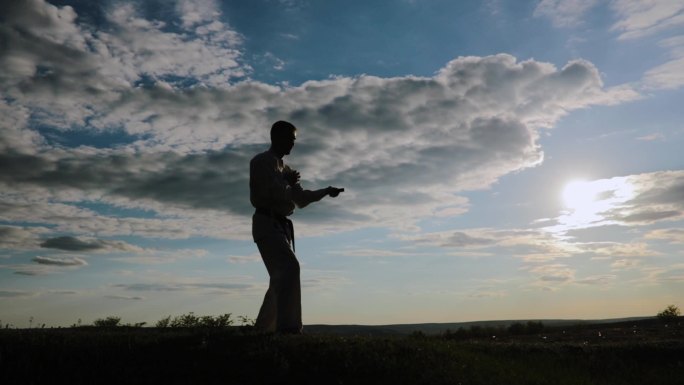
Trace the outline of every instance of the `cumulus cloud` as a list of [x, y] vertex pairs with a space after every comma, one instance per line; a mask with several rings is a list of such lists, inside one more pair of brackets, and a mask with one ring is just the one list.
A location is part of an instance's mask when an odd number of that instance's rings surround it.
[[47, 232], [47, 228], [27, 228], [15, 226], [0, 226], [0, 249], [10, 249], [17, 250], [37, 248], [39, 242], [37, 237], [41, 233]]
[[[118, 2], [103, 10], [107, 27], [99, 29], [80, 21], [74, 9], [35, 0], [4, 3], [5, 16], [0, 34], [12, 43], [0, 55], [9, 70], [0, 75], [5, 108], [21, 111], [1, 121], [0, 219], [11, 222], [25, 219], [53, 226], [57, 232], [75, 234], [159, 236], [173, 238], [201, 235], [240, 239], [249, 238], [248, 159], [265, 149], [271, 122], [288, 118], [300, 128], [300, 138], [289, 163], [301, 172], [306, 186], [343, 185], [347, 190], [344, 196], [304, 210], [299, 217], [304, 224], [301, 234], [316, 234], [373, 225], [416, 230], [416, 222], [428, 216], [452, 216], [468, 211], [468, 202], [459, 192], [489, 187], [503, 175], [540, 164], [544, 155], [537, 141], [541, 130], [549, 128], [570, 111], [591, 106], [621, 103], [639, 96], [628, 87], [604, 88], [598, 70], [588, 61], [574, 60], [561, 68], [534, 60], [521, 61], [507, 54], [484, 57], [462, 57], [452, 60], [431, 77], [406, 76], [386, 78], [372, 76], [342, 77], [306, 82], [298, 86], [275, 86], [239, 78], [249, 69], [239, 64], [241, 37], [222, 21], [215, 1], [177, 2], [177, 28], [166, 28], [171, 21], [146, 20], [132, 3]], [[131, 142], [107, 149], [55, 146], [39, 132], [38, 125], [95, 133], [115, 129], [131, 138]], [[150, 215], [111, 217], [76, 205], [82, 201], [146, 211]], [[337, 219], [333, 225], [322, 222], [331, 215]]]
[[[172, 87], [189, 82], [197, 86], [223, 87], [232, 79], [246, 75], [247, 67], [239, 64], [241, 37], [218, 19], [220, 13], [208, 3], [194, 6], [202, 12], [181, 13], [182, 25], [187, 28], [174, 33], [163, 21], [146, 19], [140, 16], [133, 3], [115, 2], [103, 9], [107, 28], [97, 29], [92, 25], [81, 23], [75, 10], [69, 6], [55, 6], [43, 0], [9, 0], [0, 4], [0, 38], [7, 43], [0, 52], [2, 99], [13, 109], [30, 108], [32, 117], [35, 121], [65, 129], [86, 125], [86, 120], [99, 114], [103, 103], [115, 103], [123, 93], [132, 91], [142, 83], [159, 83], [160, 87]], [[2, 118], [0, 125], [6, 130], [17, 117]], [[189, 2], [182, 2], [178, 11], [184, 11]]]
[[[8, 185], [95, 192], [102, 200], [117, 199], [155, 204], [164, 209], [209, 209], [242, 216], [251, 211], [247, 201], [247, 165], [250, 157], [264, 147], [256, 144], [264, 140], [265, 132], [257, 135], [247, 121], [263, 128], [278, 117], [285, 117], [296, 123], [302, 131], [293, 163], [313, 185], [339, 184], [348, 188], [354, 205], [328, 204], [341, 223], [373, 223], [379, 225], [410, 225], [422, 216], [465, 211], [466, 200], [453, 194], [460, 191], [489, 187], [501, 175], [540, 163], [542, 154], [536, 142], [539, 128], [549, 126], [570, 110], [594, 104], [614, 103], [631, 98], [634, 93], [603, 89], [596, 69], [588, 62], [572, 62], [560, 70], [549, 64], [532, 61], [518, 62], [508, 54], [482, 58], [469, 57], [453, 60], [433, 78], [406, 77], [386, 79], [367, 76], [308, 82], [298, 87], [278, 88], [255, 83], [240, 83], [232, 89], [183, 92], [166, 91], [155, 95], [157, 105], [171, 104], [170, 113], [179, 117], [189, 109], [191, 117], [198, 101], [206, 109], [220, 99], [229, 111], [241, 111], [235, 120], [224, 108], [221, 113], [231, 131], [196, 131], [198, 135], [228, 148], [184, 154], [173, 151], [151, 151], [147, 148], [118, 150], [58, 149], [37, 155], [2, 153], [7, 171], [0, 180]], [[184, 138], [179, 127], [164, 130], [150, 126], [150, 133], [158, 131], [162, 142], [192, 141], [193, 133]], [[146, 104], [137, 102], [154, 96], [140, 91], [138, 99], [118, 104], [127, 112], [113, 111], [114, 115], [137, 116], [131, 109], [144, 109]], [[307, 219], [314, 222], [317, 213], [314, 208]]]

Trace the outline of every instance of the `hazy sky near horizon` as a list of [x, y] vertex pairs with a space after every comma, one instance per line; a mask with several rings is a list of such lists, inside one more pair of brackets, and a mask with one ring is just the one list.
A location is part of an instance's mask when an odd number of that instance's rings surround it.
[[285, 161], [301, 172], [304, 187], [345, 186], [345, 193], [295, 212], [298, 257], [302, 266], [304, 322], [378, 324], [498, 319], [595, 318], [653, 315], [670, 303], [683, 305], [684, 275], [684, 3], [676, 0], [611, 0], [450, 1], [438, 0], [349, 1], [278, 0], [76, 1], [12, 0], [0, 3], [0, 322], [24, 327], [30, 324], [67, 325], [115, 314], [127, 322], [153, 322], [167, 315], [231, 313], [255, 318], [269, 280], [252, 239], [247, 167], [251, 157], [268, 148], [268, 129], [275, 120], [289, 120], [299, 128], [297, 144]]

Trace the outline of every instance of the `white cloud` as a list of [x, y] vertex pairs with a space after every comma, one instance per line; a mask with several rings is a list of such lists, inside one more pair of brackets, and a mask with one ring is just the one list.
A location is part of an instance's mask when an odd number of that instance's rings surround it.
[[177, 10], [181, 18], [184, 27], [188, 29], [199, 24], [204, 24], [216, 21], [219, 17], [221, 13], [219, 9], [219, 6], [215, 0], [181, 0], [177, 2]]
[[641, 174], [582, 182], [582, 191], [586, 196], [564, 211], [556, 218], [557, 224], [545, 228], [549, 231], [560, 234], [566, 234], [569, 230], [611, 225], [634, 226], [641, 226], [663, 221], [674, 221], [684, 218], [684, 202], [681, 198], [684, 187], [684, 169]]
[[260, 255], [255, 253], [250, 255], [242, 256], [229, 256], [228, 258], [228, 262], [235, 264], [241, 264], [246, 263], [259, 262], [262, 260]]
[[[468, 201], [457, 193], [489, 187], [503, 175], [540, 164], [544, 156], [537, 141], [541, 129], [549, 128], [570, 111], [595, 105], [611, 105], [639, 97], [634, 90], [626, 87], [604, 88], [597, 69], [589, 61], [572, 61], [560, 69], [551, 64], [532, 60], [520, 61], [509, 55], [456, 58], [431, 77], [340, 77], [279, 87], [253, 81], [230, 82], [247, 70], [238, 63], [240, 38], [224, 24], [217, 24], [220, 11], [214, 2], [178, 2], [181, 32], [170, 32], [161, 21], [142, 18], [131, 3], [118, 3], [105, 11], [112, 28], [98, 31], [67, 17], [41, 28], [56, 28], [81, 37], [87, 44], [80, 46], [75, 38], [60, 37], [57, 41], [12, 39], [18, 33], [15, 25], [3, 26], [0, 32], [14, 42], [0, 60], [28, 60], [35, 68], [27, 72], [10, 71], [0, 76], [4, 92], [23, 113], [0, 125], [7, 150], [0, 154], [6, 167], [0, 179], [3, 188], [0, 219], [12, 222], [28, 218], [68, 234], [161, 236], [174, 238], [201, 235], [242, 239], [249, 238], [248, 160], [265, 147], [271, 122], [288, 118], [300, 128], [300, 137], [289, 163], [301, 172], [306, 186], [341, 185], [348, 190], [339, 198], [305, 209], [299, 218], [307, 224], [300, 233], [310, 235], [370, 225], [416, 230], [416, 223], [424, 217], [458, 215], [468, 210]], [[115, 128], [139, 140], [111, 149], [54, 147], [39, 138], [32, 126], [40, 123], [94, 132]], [[109, 217], [74, 205], [83, 200], [117, 207], [142, 209], [154, 214], [146, 217]], [[23, 27], [31, 30], [41, 11], [61, 9], [37, 0], [24, 7], [7, 8], [27, 21]], [[199, 83], [187, 89], [168, 77], [190, 78]], [[143, 77], [158, 81], [157, 85], [136, 86]], [[24, 143], [18, 149], [8, 147], [17, 142]], [[38, 69], [38, 63], [47, 63], [47, 69]]]
[[144, 75], [150, 76], [157, 80], [172, 82], [167, 76], [192, 78], [205, 85], [216, 87], [225, 86], [232, 77], [245, 75], [237, 61], [241, 53], [236, 48], [241, 42], [240, 36], [216, 19], [221, 14], [202, 3], [181, 2], [181, 11], [189, 5], [196, 11], [181, 14], [184, 27], [193, 27], [209, 18], [214, 21], [196, 29], [197, 34], [168, 32], [164, 30], [165, 24], [160, 21], [151, 21], [140, 17], [134, 7], [130, 4], [117, 5], [108, 15], [109, 21], [116, 26], [115, 33], [99, 33], [97, 37], [99, 59], [112, 70], [122, 75], [130, 85]]
[[[183, 17], [193, 17], [195, 21], [183, 20], [189, 29], [171, 33], [164, 22], [141, 18], [132, 3], [117, 2], [103, 12], [111, 28], [98, 30], [92, 25], [81, 24], [73, 8], [55, 6], [41, 0], [3, 2], [0, 9], [6, 20], [0, 27], [0, 37], [8, 43], [0, 56], [3, 70], [0, 74], [1, 100], [13, 100], [11, 108], [30, 108], [33, 120], [65, 129], [86, 125], [85, 119], [99, 115], [103, 104], [115, 102], [126, 92], [132, 92], [141, 80], [158, 81], [161, 86], [191, 81], [197, 86], [224, 87], [232, 78], [245, 76], [248, 67], [239, 64], [241, 36], [216, 19], [220, 15], [203, 4], [192, 5], [198, 12], [182, 13]], [[0, 127], [7, 129], [14, 120], [2, 117]], [[186, 1], [178, 7], [188, 6]]]
[[621, 32], [620, 39], [631, 39], [638, 38], [657, 33], [667, 29], [680, 26], [684, 26], [684, 4], [678, 0], [615, 0], [611, 2], [612, 9], [618, 14], [619, 20], [612, 28]]
[[[681, 34], [681, 29], [684, 25], [684, 4], [679, 0], [614, 0], [609, 3], [609, 8], [615, 15], [617, 20], [610, 29], [619, 33], [618, 40], [630, 40], [643, 38], [651, 36], [665, 36], [659, 44], [670, 51], [670, 59], [646, 72], [641, 81], [641, 86], [647, 90], [656, 89], [675, 89], [684, 85], [684, 38]], [[583, 16], [601, 2], [594, 0], [542, 0], [535, 9], [534, 15], [538, 17], [549, 17], [556, 27], [576, 27], [581, 23]], [[666, 37], [675, 30], [680, 35]]]
[[684, 34], [666, 39], [660, 42], [660, 45], [664, 47], [670, 51], [670, 60], [662, 64], [651, 69], [646, 72], [642, 81], [646, 88], [657, 89], [675, 89], [684, 86]]
[[661, 255], [661, 253], [650, 249], [648, 244], [641, 242], [629, 243], [607, 242], [597, 242], [593, 243], [585, 243], [577, 245], [584, 251], [606, 256], [615, 257], [648, 257]]
[[671, 228], [669, 229], [658, 229], [650, 231], [644, 236], [647, 239], [664, 240], [671, 243], [684, 243], [684, 228]]
[[34, 249], [39, 247], [38, 235], [49, 231], [48, 229], [40, 227], [40, 228], [29, 228], [14, 226], [0, 226], [0, 249], [11, 249], [15, 250]]
[[599, 0], [541, 0], [538, 4], [534, 11], [534, 17], [548, 17], [556, 27], [573, 27], [581, 24], [584, 14], [598, 4]]

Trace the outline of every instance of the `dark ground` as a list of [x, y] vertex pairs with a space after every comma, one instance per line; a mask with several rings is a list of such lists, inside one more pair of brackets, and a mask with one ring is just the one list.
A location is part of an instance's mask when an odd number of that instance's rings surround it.
[[684, 322], [680, 321], [666, 325], [660, 321], [652, 319], [631, 322], [558, 326], [538, 328], [473, 327], [436, 335], [426, 335], [420, 332], [407, 335], [374, 335], [310, 334], [299, 336], [261, 335], [241, 327], [219, 329], [147, 328], [117, 327], [113, 328], [9, 329], [0, 330], [0, 384], [152, 384], [530, 384], [684, 384]]

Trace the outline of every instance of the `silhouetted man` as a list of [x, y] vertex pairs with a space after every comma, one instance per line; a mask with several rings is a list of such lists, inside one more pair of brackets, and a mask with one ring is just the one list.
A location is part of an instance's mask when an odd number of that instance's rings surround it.
[[259, 330], [269, 332], [302, 333], [300, 267], [295, 254], [294, 230], [292, 223], [287, 217], [293, 213], [295, 206], [302, 208], [313, 202], [319, 201], [327, 195], [335, 197], [345, 189], [330, 187], [313, 191], [303, 189], [299, 183], [300, 174], [283, 163], [283, 156], [290, 154], [296, 139], [296, 127], [289, 122], [279, 121], [272, 125], [270, 133], [271, 145], [268, 151], [256, 155], [250, 162], [250, 200], [256, 211], [253, 216], [252, 233], [270, 277], [269, 287], [258, 315], [255, 326]]

